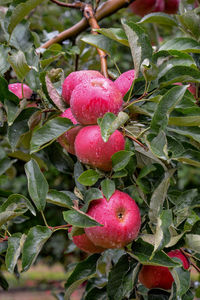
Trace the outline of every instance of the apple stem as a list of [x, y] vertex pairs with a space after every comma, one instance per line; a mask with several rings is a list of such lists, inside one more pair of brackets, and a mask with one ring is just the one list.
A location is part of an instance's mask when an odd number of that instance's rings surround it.
[[148, 151], [148, 148], [134, 137], [128, 134], [125, 134], [125, 136], [131, 139], [141, 146], [141, 147], [145, 149], [145, 151]]
[[[84, 10], [84, 15], [88, 22], [92, 30], [91, 31], [92, 34], [94, 35], [98, 35], [98, 32], [94, 31], [97, 29], [101, 29], [100, 28], [96, 19], [94, 11], [91, 5], [87, 4], [86, 3]], [[97, 47], [97, 51], [99, 55], [101, 64], [101, 72], [104, 76], [104, 77], [108, 78], [107, 65], [107, 54], [102, 50], [98, 48]]]
[[83, 2], [79, 1], [78, 1], [74, 3], [67, 3], [56, 0], [52, 0], [50, 1], [58, 5], [59, 6], [61, 6], [71, 8], [79, 9], [83, 9], [85, 4]]
[[[36, 51], [39, 52], [39, 49], [44, 48], [42, 49], [46, 49], [48, 48], [55, 43], [59, 43], [69, 38], [75, 37], [89, 27], [88, 25], [89, 25], [86, 19], [82, 18], [80, 21], [71, 27], [60, 33], [39, 47]], [[136, 0], [108, 0], [102, 4], [97, 10], [95, 16], [97, 21], [99, 21], [113, 14], [122, 8], [126, 7]], [[69, 7], [70, 3], [64, 3], [64, 6], [61, 1], [60, 3], [58, 0], [56, 0], [51, 1], [59, 5], [61, 4], [63, 6]], [[76, 8], [74, 4], [76, 3], [74, 3], [72, 8]]]

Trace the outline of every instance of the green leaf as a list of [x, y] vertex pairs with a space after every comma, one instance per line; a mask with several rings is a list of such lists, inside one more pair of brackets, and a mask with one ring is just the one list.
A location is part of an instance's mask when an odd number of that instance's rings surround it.
[[170, 117], [169, 120], [168, 124], [170, 125], [177, 126], [200, 126], [200, 116], [188, 116], [184, 117]]
[[106, 113], [103, 117], [100, 123], [101, 132], [102, 138], [104, 142], [107, 142], [111, 134], [113, 133], [126, 122], [129, 118], [128, 114], [127, 114], [123, 112], [119, 112], [118, 116], [116, 117], [114, 114], [110, 113]]
[[9, 286], [9, 285], [7, 281], [3, 275], [1, 271], [0, 273], [0, 285], [3, 289], [4, 290], [8, 290]]
[[168, 126], [167, 129], [172, 132], [174, 132], [181, 135], [185, 136], [194, 140], [200, 143], [200, 128], [198, 127], [182, 127]]
[[23, 247], [22, 256], [22, 271], [27, 271], [30, 267], [35, 261], [38, 255], [46, 241], [51, 237], [52, 232], [49, 228], [42, 226], [37, 225], [37, 226], [31, 228], [29, 231]]
[[41, 128], [37, 128], [37, 127], [34, 129], [31, 141], [31, 153], [37, 152], [38, 151], [49, 145], [53, 142], [61, 135], [68, 130], [73, 126], [72, 122], [69, 119], [60, 117], [56, 117], [56, 118], [50, 120], [45, 123]]
[[48, 93], [50, 97], [53, 102], [57, 107], [59, 110], [64, 111], [65, 111], [66, 107], [66, 105], [63, 101], [62, 98], [57, 91], [52, 82], [49, 76], [47, 75], [46, 74], [45, 79], [46, 85]]
[[152, 163], [151, 165], [147, 165], [142, 168], [137, 178], [138, 179], [136, 180], [141, 179], [145, 177], [152, 172], [156, 170], [156, 168]]
[[179, 37], [181, 38], [177, 38], [171, 39], [169, 40], [160, 47], [160, 51], [163, 50], [176, 50], [183, 51], [187, 53], [200, 53], [200, 43], [193, 39], [184, 37]]
[[8, 61], [12, 67], [15, 72], [17, 76], [20, 81], [23, 81], [31, 69], [31, 68], [27, 63], [24, 53], [20, 50], [16, 53], [14, 53], [8, 56]]
[[24, 202], [20, 202], [16, 203], [13, 202], [9, 205], [5, 205], [3, 208], [1, 205], [0, 210], [0, 227], [7, 222], [12, 219], [23, 214], [27, 211], [27, 206]]
[[166, 254], [162, 251], [160, 251], [156, 252], [152, 259], [150, 259], [154, 248], [154, 246], [150, 244], [145, 242], [141, 239], [138, 239], [137, 242], [133, 240], [132, 247], [133, 252], [129, 253], [131, 256], [138, 260], [141, 264], [146, 265], [165, 266], [170, 268], [179, 265], [181, 266], [181, 263], [176, 262], [173, 260]]
[[150, 204], [149, 217], [151, 222], [155, 224], [157, 223], [157, 219], [163, 206], [163, 204], [165, 200], [169, 186], [170, 182], [170, 178], [173, 174], [175, 170], [176, 169], [169, 170], [171, 171], [166, 172], [164, 178], [154, 191], [151, 197]]
[[175, 159], [181, 162], [186, 163], [190, 165], [197, 166], [195, 167], [200, 167], [200, 153], [199, 151], [191, 150], [189, 149], [184, 152], [177, 158]]
[[171, 272], [175, 281], [175, 282], [177, 289], [177, 296], [181, 297], [186, 294], [190, 286], [190, 273], [189, 271], [184, 269], [180, 267], [178, 268], [174, 268]]
[[98, 180], [100, 177], [99, 173], [98, 173], [94, 170], [90, 169], [86, 171], [81, 174], [78, 178], [79, 183], [81, 183], [83, 185], [87, 186], [91, 186], [95, 184]]
[[7, 82], [4, 78], [0, 76], [0, 88], [1, 86], [0, 100], [3, 104], [5, 100], [5, 99], [10, 100], [16, 103], [17, 104], [19, 104], [19, 99], [16, 95], [9, 91], [8, 87], [8, 83]]
[[24, 234], [22, 237], [22, 233], [14, 233], [8, 240], [8, 249], [7, 249], [5, 261], [7, 270], [12, 273], [14, 272], [14, 269], [16, 265], [21, 252], [21, 249], [23, 245], [23, 241], [25, 237]]
[[19, 23], [23, 20], [25, 16], [26, 16], [35, 8], [45, 0], [29, 0], [24, 3], [21, 3], [18, 5], [13, 9], [8, 28], [8, 32], [11, 34], [13, 30], [16, 26]]
[[90, 289], [86, 295], [84, 296], [84, 300], [106, 300], [107, 298], [107, 292], [105, 287], [103, 288], [99, 288], [95, 287], [91, 289]]
[[86, 187], [83, 185], [79, 183], [78, 179], [80, 176], [84, 171], [82, 164], [77, 160], [77, 161], [74, 166], [74, 174], [75, 182], [76, 186], [81, 193], [84, 193], [86, 191]]
[[176, 66], [174, 66], [167, 71], [160, 79], [159, 77], [159, 83], [161, 87], [163, 87], [173, 83], [182, 82], [195, 82], [200, 83], [200, 71], [192, 67], [181, 65], [183, 66], [178, 65]]
[[111, 56], [112, 52], [113, 52], [110, 41], [108, 38], [102, 35], [98, 35], [88, 34], [87, 35], [83, 35], [85, 36], [81, 38], [81, 42], [82, 41], [95, 47], [100, 49], [104, 51], [110, 56]]
[[162, 97], [157, 107], [152, 119], [151, 124], [151, 129], [156, 133], [160, 131], [165, 129], [168, 123], [169, 115], [176, 105], [180, 102], [184, 95], [186, 90], [187, 90], [187, 86], [175, 86], [165, 93]]
[[98, 260], [100, 256], [99, 254], [94, 254], [90, 256], [83, 261], [77, 264], [77, 265], [72, 273], [68, 279], [65, 286], [66, 289], [65, 300], [70, 300], [70, 297], [72, 293], [80, 284], [89, 279], [96, 276], [96, 265]]
[[63, 212], [63, 216], [65, 221], [70, 224], [74, 226], [76, 226], [82, 228], [98, 226], [103, 226], [94, 219], [86, 214], [84, 212], [77, 209], [73, 209]]
[[130, 44], [131, 52], [133, 58], [135, 73], [135, 79], [139, 78], [138, 77], [141, 63], [147, 58], [151, 61], [152, 54], [153, 52], [149, 37], [148, 36], [145, 31], [141, 26], [134, 23], [130, 21], [128, 22], [124, 20], [122, 22], [123, 27], [128, 38], [129, 44]]
[[196, 234], [186, 234], [186, 244], [188, 248], [197, 252], [200, 253], [200, 235]]
[[128, 164], [130, 159], [134, 154], [133, 152], [124, 150], [123, 150], [116, 152], [113, 156], [112, 154], [111, 160], [112, 158], [112, 167], [115, 172], [119, 171], [125, 168], [127, 164]]
[[84, 206], [80, 209], [84, 212], [87, 212], [89, 205], [92, 200], [100, 199], [103, 198], [102, 192], [99, 189], [95, 188], [91, 188], [89, 189], [85, 192], [83, 200], [84, 204]]
[[163, 210], [161, 214], [158, 218], [157, 222], [155, 238], [154, 251], [155, 252], [159, 250], [162, 250], [170, 241], [171, 235], [169, 229], [169, 227], [173, 224], [172, 215], [172, 210], [168, 210]]
[[158, 13], [152, 13], [148, 14], [141, 19], [138, 23], [155, 23], [163, 25], [172, 26], [177, 26], [178, 24], [173, 16], [160, 12], [156, 12]]
[[155, 156], [161, 159], [166, 160], [168, 159], [167, 146], [167, 140], [166, 135], [164, 131], [161, 131], [157, 134], [159, 135], [149, 134], [147, 137], [147, 141], [150, 149]]
[[[109, 298], [110, 299], [121, 300], [125, 297], [127, 292], [126, 290], [127, 280], [127, 276], [126, 276], [130, 270], [132, 266], [130, 265], [135, 265], [138, 263], [135, 260], [131, 261], [129, 256], [126, 254], [122, 256], [121, 256], [117, 263], [112, 269], [109, 274], [108, 280], [107, 291]], [[132, 282], [130, 282], [132, 288], [131, 289], [133, 288], [133, 283], [131, 279], [132, 278], [128, 279]]]
[[0, 160], [0, 175], [4, 174], [17, 160], [10, 160], [10, 159], [6, 157]]
[[55, 190], [49, 190], [48, 194], [47, 195], [47, 202], [63, 207], [65, 207], [70, 209], [73, 205], [73, 203], [69, 196], [67, 195], [63, 192]]
[[33, 215], [36, 216], [36, 214], [35, 209], [31, 203], [25, 196], [18, 194], [14, 194], [10, 195], [6, 201], [1, 205], [0, 210], [1, 212], [2, 210], [2, 212], [6, 210], [10, 205], [15, 204], [23, 205], [28, 208]]
[[31, 198], [39, 211], [43, 211], [45, 207], [46, 203], [46, 199], [49, 187], [47, 182], [37, 163], [34, 159], [32, 159], [27, 163], [25, 165], [25, 172], [27, 177], [28, 183], [28, 190]]
[[178, 15], [177, 16], [178, 19], [185, 31], [187, 32], [193, 37], [197, 40], [199, 40], [200, 34], [200, 15], [196, 13], [195, 14], [195, 10], [189, 10], [191, 11], [186, 11], [184, 14]]
[[129, 43], [127, 39], [126, 35], [123, 29], [121, 28], [102, 28], [94, 30], [96, 31], [111, 39], [116, 41], [121, 44], [129, 47]]
[[115, 191], [115, 182], [107, 178], [105, 179], [101, 182], [101, 189], [103, 193], [103, 194], [107, 200], [108, 201]]
[[27, 108], [29, 109], [24, 109], [15, 120], [12, 125], [8, 128], [8, 139], [12, 149], [14, 151], [16, 148], [21, 136], [29, 131], [28, 121], [33, 114], [33, 113], [37, 111], [37, 109], [35, 108]]
[[4, 45], [0, 45], [0, 75], [3, 75], [10, 67], [10, 66], [7, 60], [8, 60], [8, 54], [10, 50], [10, 48]]

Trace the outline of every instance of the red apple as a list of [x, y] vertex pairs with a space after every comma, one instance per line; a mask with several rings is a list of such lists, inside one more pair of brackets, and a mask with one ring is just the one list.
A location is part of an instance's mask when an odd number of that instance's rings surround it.
[[[57, 140], [61, 145], [64, 149], [70, 153], [75, 155], [75, 150], [74, 145], [75, 139], [78, 133], [82, 127], [83, 126], [78, 126], [71, 129], [70, 129], [58, 138]], [[61, 117], [70, 119], [74, 125], [78, 124], [78, 123], [72, 114], [71, 110], [72, 109], [68, 108], [60, 115]]]
[[70, 106], [73, 114], [79, 123], [86, 125], [97, 124], [97, 119], [103, 116], [105, 113], [110, 112], [117, 114], [121, 110], [123, 102], [122, 96], [120, 92], [116, 87], [114, 83], [110, 80], [105, 78], [94, 78], [83, 82], [75, 87], [71, 95]]
[[101, 136], [101, 131], [99, 125], [91, 125], [93, 126], [88, 126], [81, 129], [76, 137], [75, 142], [75, 152], [78, 158], [82, 163], [87, 164], [105, 171], [109, 171], [112, 169], [112, 165], [111, 156], [115, 153], [121, 150], [124, 150], [125, 146], [125, 141], [123, 135], [117, 130], [110, 136], [107, 142], [104, 142]]
[[179, 6], [180, 0], [165, 0], [165, 7], [164, 12], [170, 14], [176, 14], [178, 10]]
[[[90, 239], [89, 239], [85, 233], [82, 234], [77, 236], [73, 236], [72, 238], [74, 243], [77, 247], [83, 251], [87, 252], [88, 253], [100, 253], [106, 250], [106, 249], [99, 246], [94, 245]], [[69, 232], [71, 231], [70, 229]]]
[[9, 84], [8, 87], [9, 90], [16, 95], [19, 99], [23, 99], [23, 97], [27, 99], [30, 99], [33, 92], [30, 88], [30, 87], [25, 84], [23, 84], [23, 96], [22, 93], [22, 84], [20, 83], [12, 83], [14, 84]]
[[138, 235], [141, 225], [141, 221], [139, 209], [137, 205], [133, 199], [127, 194], [118, 190], [117, 189], [108, 201], [104, 196], [102, 199], [95, 200], [91, 202], [87, 214], [93, 218], [98, 222], [105, 226], [101, 227], [100, 226], [85, 228], [85, 232], [89, 239], [96, 245], [106, 248], [120, 248], [126, 245], [135, 239]]
[[135, 71], [133, 70], [129, 70], [129, 71], [122, 73], [114, 82], [115, 85], [121, 93], [124, 98], [125, 95], [129, 90], [130, 89], [134, 79], [135, 73]]
[[103, 78], [105, 77], [99, 72], [94, 70], [83, 70], [79, 71], [73, 72], [68, 75], [64, 81], [62, 88], [62, 96], [65, 102], [67, 102], [69, 105], [70, 103], [71, 94], [75, 87], [82, 82], [88, 79], [94, 78], [98, 77]]
[[133, 13], [143, 17], [145, 15], [154, 12], [161, 12], [164, 10], [165, 6], [164, 0], [135, 0], [130, 6], [130, 8]]
[[[174, 280], [168, 268], [166, 267], [158, 266], [146, 265], [144, 266], [143, 266], [139, 274], [139, 279], [142, 284], [146, 287], [150, 289], [153, 288], [158, 288], [167, 289], [165, 290], [171, 289], [172, 284]], [[179, 258], [182, 262], [183, 266], [184, 269], [188, 269], [190, 265], [188, 260], [184, 254], [179, 250], [173, 250], [168, 253], [169, 258], [170, 257], [175, 257]]]

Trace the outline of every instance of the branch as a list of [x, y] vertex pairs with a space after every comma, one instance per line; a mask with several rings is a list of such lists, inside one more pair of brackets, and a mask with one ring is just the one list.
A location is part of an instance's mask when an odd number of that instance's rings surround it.
[[[86, 5], [84, 9], [84, 15], [86, 19], [87, 19], [89, 24], [92, 29], [92, 31], [91, 29], [93, 35], [98, 35], [98, 32], [94, 31], [94, 29], [100, 29], [100, 28], [95, 17], [95, 15], [93, 9], [91, 5]], [[107, 65], [107, 59], [106, 61], [107, 54], [102, 50], [98, 48], [97, 47], [97, 51], [100, 57], [101, 67], [101, 72], [104, 76], [104, 77], [108, 78]]]
[[125, 136], [131, 139], [139, 145], [146, 151], [148, 151], [148, 148], [138, 140], [134, 137], [128, 134], [125, 134]]
[[[75, 37], [89, 27], [89, 25], [86, 19], [84, 18], [76, 24], [70, 28], [62, 32], [53, 38], [42, 45], [41, 45], [39, 49], [42, 48], [46, 49], [55, 43], [59, 43], [66, 39], [73, 37]], [[135, 1], [136, 0], [108, 0], [99, 7], [96, 12], [95, 17], [97, 21], [97, 22], [113, 14], [122, 8], [126, 7], [131, 3]]]
[[67, 3], [56, 0], [49, 0], [52, 2], [58, 5], [63, 7], [74, 8], [79, 9], [83, 9], [85, 4], [79, 1], [78, 1], [74, 3]]

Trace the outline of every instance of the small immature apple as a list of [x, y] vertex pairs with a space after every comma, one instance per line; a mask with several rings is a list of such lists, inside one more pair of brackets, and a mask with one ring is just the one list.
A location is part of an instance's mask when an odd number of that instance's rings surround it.
[[178, 10], [179, 6], [180, 0], [165, 0], [165, 7], [164, 12], [170, 14], [176, 14]]
[[111, 158], [113, 154], [121, 150], [124, 150], [125, 146], [125, 140], [121, 132], [117, 130], [110, 136], [107, 142], [104, 142], [101, 136], [101, 131], [99, 125], [90, 125], [92, 126], [87, 126], [81, 129], [75, 139], [75, 153], [78, 158], [82, 163], [87, 164], [105, 171], [110, 171], [112, 168], [112, 162]]
[[115, 85], [121, 93], [124, 98], [125, 95], [129, 90], [130, 89], [134, 79], [135, 75], [135, 71], [133, 70], [129, 70], [129, 71], [122, 73], [114, 82]]
[[133, 199], [127, 194], [118, 190], [117, 189], [108, 201], [104, 196], [102, 199], [95, 200], [91, 202], [87, 214], [93, 218], [98, 222], [104, 226], [100, 227], [100, 226], [85, 228], [85, 232], [89, 239], [96, 245], [106, 248], [120, 248], [126, 245], [135, 239], [138, 235], [140, 229], [141, 223], [141, 219], [139, 209], [137, 205]]
[[30, 87], [25, 84], [23, 84], [23, 95], [22, 94], [22, 84], [20, 83], [12, 83], [14, 84], [9, 84], [8, 87], [9, 90], [16, 95], [19, 99], [23, 99], [23, 97], [24, 95], [24, 98], [29, 99], [30, 99], [33, 92], [30, 88]]
[[116, 87], [114, 83], [110, 80], [105, 78], [94, 78], [87, 80], [76, 86], [71, 95], [70, 106], [73, 114], [78, 122], [85, 125], [97, 124], [97, 119], [103, 116], [105, 113], [110, 112], [116, 114], [118, 114], [122, 107], [123, 101], [122, 96], [120, 92]]
[[154, 12], [161, 12], [163, 11], [165, 7], [164, 0], [135, 0], [130, 6], [131, 11], [135, 14], [143, 17], [145, 15]]
[[[168, 290], [171, 289], [172, 284], [174, 280], [168, 268], [167, 267], [148, 265], [144, 265], [141, 270], [139, 274], [139, 281], [146, 287], [150, 289], [153, 288], [160, 288]], [[188, 269], [190, 265], [189, 261], [186, 257], [181, 251], [177, 249], [178, 250], [173, 250], [167, 253], [169, 257], [173, 258], [174, 257], [175, 257], [179, 258], [182, 262], [182, 264], [184, 269]]]
[[72, 238], [75, 245], [80, 249], [85, 252], [90, 253], [100, 253], [106, 250], [106, 249], [99, 246], [94, 245], [90, 239], [89, 239], [85, 233], [82, 234], [77, 236], [73, 236]]
[[100, 72], [93, 70], [83, 70], [79, 71], [73, 72], [68, 75], [64, 81], [62, 88], [62, 96], [65, 102], [69, 104], [70, 104], [70, 102], [71, 94], [75, 87], [82, 82], [88, 79], [99, 77], [100, 78], [104, 78], [104, 77]]
[[[74, 146], [75, 139], [78, 133], [82, 127], [83, 126], [78, 126], [70, 129], [58, 138], [57, 140], [64, 149], [70, 153], [75, 155], [75, 151]], [[72, 109], [68, 108], [60, 115], [61, 117], [70, 119], [74, 125], [78, 124], [78, 123], [72, 114], [71, 110]]]

